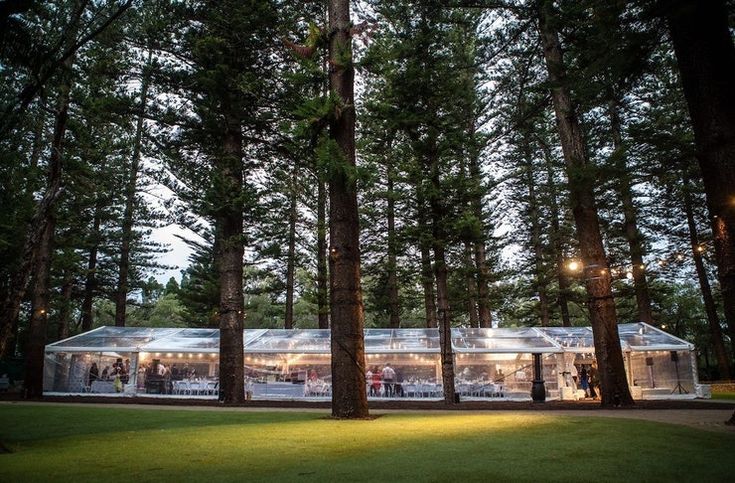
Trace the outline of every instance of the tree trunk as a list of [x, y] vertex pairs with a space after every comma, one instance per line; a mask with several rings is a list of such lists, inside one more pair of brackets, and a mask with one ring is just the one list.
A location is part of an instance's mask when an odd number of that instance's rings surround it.
[[327, 235], [326, 213], [327, 197], [326, 189], [324, 180], [319, 176], [318, 182], [317, 211], [317, 294], [318, 316], [318, 325], [319, 329], [329, 329], [329, 310], [327, 257], [327, 245], [326, 241]]
[[484, 241], [477, 241], [474, 247], [474, 258], [478, 273], [477, 282], [478, 318], [479, 328], [492, 328], [492, 317], [490, 309], [488, 281], [490, 277], [486, 259], [486, 249]]
[[[35, 268], [33, 290], [31, 302], [31, 316], [28, 329], [28, 336], [25, 354], [25, 370], [24, 389], [25, 397], [33, 398], [42, 396], [43, 388], [43, 367], [49, 305], [49, 284], [55, 221], [53, 206], [49, 205], [40, 223], [43, 227], [33, 258]], [[64, 64], [59, 89], [57, 109], [49, 162], [48, 185], [47, 194], [60, 192], [64, 157], [63, 152], [72, 84], [72, 69], [74, 58], [70, 57]]]
[[[423, 288], [426, 328], [438, 328], [437, 318], [436, 301], [434, 287], [434, 282], [435, 278], [431, 262], [431, 249], [430, 242], [427, 238], [426, 232], [428, 228], [423, 215], [419, 212], [419, 220], [421, 263], [421, 276]], [[423, 205], [419, 203], [419, 210], [423, 212]]]
[[297, 169], [294, 163], [291, 179], [289, 215], [289, 226], [286, 281], [286, 295], [285, 318], [284, 329], [292, 329], [294, 323], [293, 316], [294, 296], [295, 262], [296, 230], [298, 201], [297, 190]]
[[[466, 290], [466, 310], [468, 317], [470, 327], [479, 328], [477, 272], [473, 257], [473, 247], [475, 239], [474, 234], [467, 233], [461, 241], [463, 248], [463, 268]], [[479, 185], [473, 177], [466, 166], [464, 153], [460, 158], [458, 167], [460, 179], [461, 188], [457, 202], [461, 207], [462, 210], [473, 214], [475, 213], [474, 202], [480, 195]], [[468, 140], [474, 133], [472, 122], [468, 132]], [[472, 158], [471, 149], [466, 150], [468, 158]]]
[[683, 179], [683, 206], [686, 216], [693, 256], [697, 275], [701, 290], [714, 350], [720, 375], [720, 379], [727, 380], [731, 379], [730, 362], [723, 340], [722, 332], [715, 302], [711, 290], [701, 251], [693, 209], [688, 180]]
[[28, 288], [28, 283], [39, 252], [47, 234], [46, 225], [53, 215], [52, 211], [61, 191], [61, 179], [63, 160], [62, 152], [63, 138], [65, 134], [68, 115], [68, 107], [72, 81], [71, 74], [74, 59], [72, 55], [63, 63], [57, 104], [49, 165], [48, 183], [44, 195], [38, 204], [29, 225], [21, 259], [18, 269], [13, 275], [8, 293], [4, 301], [0, 315], [0, 359], [6, 358], [15, 353], [17, 326], [20, 306]]
[[[97, 263], [99, 248], [101, 241], [101, 231], [100, 231], [102, 211], [104, 207], [104, 200], [99, 191], [95, 195], [96, 197], [92, 223], [92, 228], [90, 237], [91, 243], [89, 250], [84, 289], [84, 295], [81, 307], [81, 328], [82, 332], [86, 332], [92, 329], [93, 323], [93, 304], [98, 285], [97, 274]], [[106, 165], [104, 157], [99, 165], [99, 172], [104, 174]]]
[[467, 309], [469, 317], [470, 327], [479, 327], [478, 304], [478, 291], [477, 280], [475, 274], [475, 265], [473, 257], [473, 243], [470, 241], [466, 241], [464, 245], [464, 261], [466, 273], [467, 299]]
[[224, 155], [215, 160], [216, 176], [221, 177], [220, 192], [216, 194], [224, 201], [215, 213], [217, 258], [220, 293], [219, 308], [220, 344], [220, 385], [219, 400], [226, 403], [236, 403], [244, 401], [244, 378], [243, 313], [244, 302], [243, 293], [243, 208], [242, 193], [243, 189], [242, 136], [239, 123], [228, 120], [224, 135]]
[[61, 298], [60, 307], [58, 311], [58, 316], [57, 339], [62, 340], [69, 337], [69, 333], [72, 305], [72, 299], [74, 284], [73, 274], [67, 271], [66, 270], [61, 291]]
[[632, 269], [634, 287], [638, 311], [638, 320], [653, 325], [653, 317], [643, 255], [642, 237], [638, 228], [637, 211], [634, 202], [630, 177], [625, 146], [622, 138], [621, 123], [619, 111], [619, 101], [616, 94], [612, 93], [609, 103], [609, 114], [611, 126], [611, 132], [614, 148], [613, 156], [618, 179], [617, 187], [621, 201], [624, 218], [624, 235], [628, 243]]
[[[2, 291], [0, 300], [4, 302], [11, 301], [14, 295], [19, 294], [17, 305], [13, 302], [7, 305], [11, 309], [6, 313], [4, 308], [0, 316], [0, 360], [14, 353], [17, 339], [20, 300], [25, 295], [26, 285], [13, 285], [18, 283], [16, 279], [19, 273], [14, 273], [14, 278], [7, 288]], [[45, 99], [41, 97], [38, 116], [34, 126], [32, 148], [28, 161], [29, 169], [25, 189], [27, 198], [32, 200], [37, 189], [35, 173], [43, 150], [45, 133], [46, 107]], [[21, 272], [25, 264], [21, 263]], [[6, 314], [11, 319], [5, 319]]]
[[560, 224], [560, 212], [556, 184], [554, 180], [553, 159], [548, 144], [541, 139], [539, 140], [545, 161], [547, 177], [547, 182], [550, 210], [550, 223], [552, 243], [553, 243], [556, 268], [557, 281], [559, 289], [557, 300], [560, 310], [563, 327], [570, 327], [571, 323], [568, 305], [569, 281], [565, 273], [564, 258], [564, 244]]
[[700, 1], [694, 0], [677, 0], [666, 3], [667, 10], [666, 14], [694, 131], [697, 154], [703, 180], [713, 233], [716, 259], [725, 315], [731, 340], [735, 340], [735, 203], [732, 196], [735, 191], [735, 87], [735, 49], [729, 28], [725, 2], [721, 0]]
[[144, 122], [151, 74], [150, 68], [152, 60], [152, 51], [149, 50], [147, 64], [141, 80], [141, 97], [136, 128], [133, 153], [125, 191], [125, 206], [123, 215], [121, 241], [120, 256], [118, 267], [118, 280], [115, 298], [115, 326], [125, 326], [126, 318], [127, 297], [129, 289], [130, 252], [133, 239], [134, 214], [137, 191], [137, 182], [140, 163]]
[[[44, 144], [44, 138], [46, 123], [46, 105], [45, 100], [41, 97], [39, 104], [39, 108], [38, 117], [35, 123], [34, 128], [32, 148], [29, 160], [30, 173], [31, 177], [37, 168], [42, 152]], [[30, 182], [26, 190], [32, 194], [34, 190], [32, 184]], [[30, 177], [28, 181], [34, 178]]]
[[529, 217], [531, 224], [531, 244], [534, 255], [535, 279], [534, 283], [539, 299], [539, 318], [542, 326], [546, 327], [550, 325], [550, 321], [548, 297], [545, 274], [543, 268], [543, 248], [541, 236], [541, 229], [538, 202], [536, 195], [535, 182], [532, 163], [530, 146], [526, 146], [526, 182], [528, 189], [529, 211]]
[[397, 253], [398, 249], [396, 237], [395, 224], [395, 214], [394, 171], [391, 157], [391, 142], [389, 142], [387, 152], [388, 159], [387, 160], [387, 211], [386, 215], [387, 219], [388, 267], [387, 287], [386, 288], [387, 292], [389, 315], [389, 328], [400, 328], [400, 304], [398, 288], [397, 267]]
[[341, 113], [330, 121], [330, 134], [340, 151], [340, 159], [332, 161], [343, 166], [332, 174], [329, 181], [330, 201], [330, 289], [332, 376], [332, 416], [338, 418], [364, 418], [369, 416], [365, 386], [364, 319], [360, 277], [359, 224], [355, 178], [349, 174], [355, 167], [355, 116], [354, 93], [354, 68], [351, 55], [352, 47], [349, 0], [329, 0], [328, 10], [330, 39], [329, 46], [329, 68], [330, 89], [340, 105]]
[[28, 337], [25, 350], [25, 364], [24, 397], [29, 398], [41, 397], [43, 393], [43, 374], [44, 352], [46, 342], [49, 302], [49, 295], [50, 269], [52, 253], [53, 237], [55, 226], [55, 219], [53, 215], [49, 215], [45, 228], [40, 241], [36, 258], [35, 269], [31, 299], [31, 316], [28, 329]]
[[[485, 218], [483, 210], [483, 199], [486, 192], [482, 182], [483, 176], [480, 166], [479, 157], [479, 151], [471, 148], [468, 160], [468, 169], [470, 186], [472, 187], [469, 200], [472, 212], [482, 226], [481, 237], [474, 242], [474, 260], [476, 271], [476, 285], [477, 303], [478, 325], [482, 328], [492, 328], [492, 317], [490, 309], [489, 291], [490, 271], [487, 265], [486, 253], [487, 229], [484, 222]], [[470, 123], [468, 137], [476, 136], [476, 119]]]
[[555, 25], [553, 0], [542, 0], [539, 11], [539, 24], [544, 56], [551, 85], [551, 93], [569, 179], [570, 201], [575, 221], [584, 270], [589, 309], [601, 385], [601, 400], [603, 406], [611, 406], [618, 403], [625, 406], [634, 405], [628, 386], [618, 332], [616, 310], [611, 289], [611, 279], [601, 235], [594, 195], [592, 170], [586, 152], [586, 145], [566, 83], [566, 74], [561, 47]]
[[[455, 390], [454, 381], [454, 364], [451, 340], [451, 314], [448, 295], [448, 275], [445, 248], [447, 238], [445, 226], [446, 221], [446, 209], [440, 198], [441, 189], [438, 150], [436, 145], [432, 141], [427, 154], [427, 165], [430, 175], [431, 189], [428, 198], [432, 220], [432, 246], [434, 253], [434, 275], [436, 280], [437, 296], [437, 307], [439, 327], [443, 392], [445, 404], [454, 404], [454, 394]], [[428, 137], [431, 141], [436, 139], [436, 133], [430, 133]]]
[[84, 291], [84, 296], [81, 309], [81, 330], [84, 332], [91, 330], [93, 325], [93, 306], [94, 298], [97, 288], [97, 260], [100, 242], [101, 207], [101, 197], [98, 196], [93, 217], [93, 223], [91, 236], [92, 244], [89, 250], [87, 269], [86, 273]]

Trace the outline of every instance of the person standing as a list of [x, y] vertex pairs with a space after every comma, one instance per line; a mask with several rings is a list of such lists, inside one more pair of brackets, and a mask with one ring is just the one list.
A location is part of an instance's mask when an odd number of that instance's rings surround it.
[[383, 368], [382, 375], [384, 390], [384, 395], [387, 397], [392, 397], [394, 388], [393, 385], [395, 378], [395, 371], [391, 367], [389, 363], [386, 363], [385, 367]]
[[598, 372], [596, 365], [596, 363], [593, 363], [590, 368], [589, 375], [589, 387], [590, 397], [596, 400], [598, 396], [597, 394], [598, 390], [599, 383]]
[[90, 389], [91, 387], [93, 382], [99, 379], [99, 370], [96, 362], [93, 362], [89, 370], [87, 377], [87, 385]]
[[580, 379], [580, 387], [584, 390], [585, 398], [589, 397], [590, 393], [589, 386], [589, 375], [587, 369], [583, 365], [579, 375]]
[[375, 366], [372, 371], [372, 376], [371, 394], [378, 396], [380, 395], [381, 381], [381, 372], [377, 366]]

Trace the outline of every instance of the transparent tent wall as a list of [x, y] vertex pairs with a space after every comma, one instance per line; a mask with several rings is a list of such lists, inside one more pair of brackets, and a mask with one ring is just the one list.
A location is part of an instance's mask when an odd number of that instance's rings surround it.
[[[380, 353], [378, 354], [367, 354], [365, 363], [366, 371], [366, 388], [369, 398], [393, 397], [402, 398], [441, 397], [441, 388], [440, 355], [433, 353]], [[393, 381], [386, 381], [383, 377], [384, 369], [389, 365], [395, 375]]]
[[[460, 397], [511, 398], [529, 398], [533, 379], [533, 355], [526, 353], [460, 353], [455, 356], [455, 378], [456, 390], [460, 393]], [[558, 397], [557, 354], [543, 354], [542, 359], [542, 374], [544, 379], [548, 398]]]
[[[246, 388], [256, 398], [280, 398], [325, 397], [331, 396], [331, 358], [329, 354], [254, 353], [245, 355], [245, 366]], [[366, 374], [366, 390], [370, 398], [390, 397], [441, 397], [441, 378], [438, 354], [384, 353], [382, 354], [367, 354], [365, 362]], [[391, 382], [383, 379], [383, 371], [389, 364], [396, 376]]]
[[300, 398], [305, 397], [325, 397], [331, 395], [331, 358], [329, 354], [323, 354], [263, 353], [246, 354], [244, 359], [246, 390], [254, 397]]
[[[128, 352], [47, 352], [45, 356], [44, 371], [44, 392], [54, 392], [78, 394], [89, 393], [104, 394], [123, 393], [128, 392], [134, 385], [135, 355]], [[120, 364], [125, 370], [115, 370]]]
[[219, 365], [219, 355], [215, 353], [167, 352], [140, 352], [136, 381], [136, 393], [140, 394], [186, 396], [202, 396], [213, 397], [218, 395]]
[[630, 371], [632, 385], [641, 387], [643, 391], [643, 396], [652, 395], [659, 395], [682, 394], [686, 392], [690, 394], [695, 394], [694, 376], [690, 351], [654, 351], [632, 352], [630, 356]]

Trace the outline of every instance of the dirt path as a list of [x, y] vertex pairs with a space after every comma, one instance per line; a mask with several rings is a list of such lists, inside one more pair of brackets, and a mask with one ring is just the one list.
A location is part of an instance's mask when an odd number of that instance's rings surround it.
[[[554, 416], [595, 417], [607, 417], [643, 420], [682, 425], [698, 429], [735, 434], [735, 426], [728, 426], [723, 423], [732, 416], [732, 409], [629, 409], [625, 410], [589, 409], [520, 410], [474, 410], [475, 413], [500, 414], [506, 413], [517, 414], [526, 414], [530, 417], [535, 415]], [[89, 403], [65, 402], [0, 401], [0, 407], [12, 405], [44, 405], [86, 407], [119, 408], [150, 410], [223, 411], [252, 412], [281, 412], [285, 411], [308, 412], [329, 414], [330, 410], [326, 408], [249, 407], [194, 406], [138, 404]], [[448, 414], [457, 414], [457, 411], [436, 410], [394, 409], [374, 409], [370, 411], [373, 415], [407, 412], [424, 412]]]

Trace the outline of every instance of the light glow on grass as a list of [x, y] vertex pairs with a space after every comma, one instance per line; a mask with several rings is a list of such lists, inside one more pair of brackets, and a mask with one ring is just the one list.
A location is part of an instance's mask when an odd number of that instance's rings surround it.
[[596, 481], [724, 481], [731, 475], [731, 457], [735, 449], [735, 435], [706, 432], [684, 427], [650, 422], [593, 417], [571, 417], [509, 412], [479, 413], [393, 413], [368, 421], [337, 421], [326, 418], [324, 413], [165, 410], [58, 406], [4, 406], [0, 408], [0, 439], [13, 453], [0, 456], [0, 481], [107, 481], [112, 482], [187, 481], [347, 481], [590, 481], [593, 475]]

